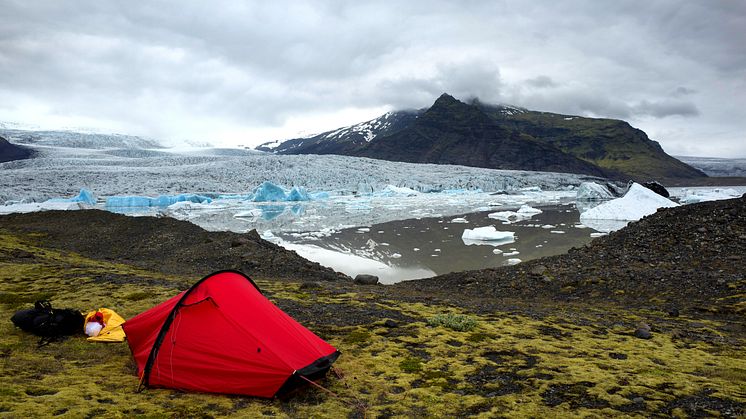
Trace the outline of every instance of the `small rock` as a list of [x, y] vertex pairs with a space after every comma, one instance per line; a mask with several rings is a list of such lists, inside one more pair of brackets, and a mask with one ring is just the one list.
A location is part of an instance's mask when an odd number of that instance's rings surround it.
[[322, 286], [319, 282], [309, 281], [307, 282], [302, 282], [299, 288], [301, 290], [315, 289], [319, 289], [323, 287]]
[[359, 274], [355, 277], [354, 281], [355, 283], [363, 285], [374, 285], [378, 284], [379, 279], [378, 277], [374, 275], [364, 274]]
[[16, 258], [34, 258], [33, 254], [27, 251], [19, 249], [16, 249], [11, 252], [12, 256]]
[[669, 316], [674, 317], [678, 317], [679, 315], [680, 314], [678, 309], [676, 308], [671, 308], [668, 312]]
[[632, 399], [632, 402], [636, 404], [644, 404], [645, 402], [644, 398], [640, 397], [636, 397]]
[[637, 328], [634, 333], [634, 336], [641, 339], [651, 339], [652, 335], [649, 329], [639, 328]]
[[547, 271], [547, 267], [543, 265], [537, 265], [533, 267], [532, 267], [530, 272], [534, 275], [542, 275]]
[[398, 327], [398, 324], [394, 321], [390, 319], [388, 319], [384, 322], [384, 326], [388, 328], [393, 328]]
[[248, 244], [249, 240], [247, 238], [243, 237], [239, 237], [234, 239], [230, 242], [231, 247], [237, 247], [242, 246]]
[[700, 233], [706, 233], [707, 231], [708, 230], [704, 227], [701, 227], [696, 230]]

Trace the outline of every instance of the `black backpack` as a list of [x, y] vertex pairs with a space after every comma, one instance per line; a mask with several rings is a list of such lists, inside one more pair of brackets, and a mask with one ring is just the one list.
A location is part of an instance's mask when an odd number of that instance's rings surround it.
[[20, 328], [24, 331], [44, 338], [40, 342], [40, 346], [54, 340], [58, 340], [66, 336], [83, 333], [84, 321], [84, 315], [75, 309], [54, 309], [49, 301], [36, 301], [34, 308], [22, 310], [15, 313], [11, 319], [14, 325]]

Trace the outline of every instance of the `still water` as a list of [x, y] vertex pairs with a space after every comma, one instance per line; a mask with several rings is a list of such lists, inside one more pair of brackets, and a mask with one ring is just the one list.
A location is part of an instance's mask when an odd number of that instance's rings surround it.
[[[323, 237], [289, 233], [278, 234], [284, 241], [302, 245], [308, 245], [344, 254], [379, 261], [390, 269], [380, 269], [360, 263], [356, 264], [342, 261], [325, 260], [321, 263], [353, 276], [358, 273], [372, 273], [378, 275], [382, 283], [391, 283], [452, 272], [497, 267], [566, 252], [570, 248], [584, 245], [592, 240], [591, 234], [596, 231], [579, 224], [579, 213], [573, 204], [536, 207], [543, 211], [529, 219], [511, 223], [507, 223], [487, 217], [492, 211], [471, 213], [456, 217], [410, 219], [376, 224], [369, 227], [345, 229]], [[461, 238], [465, 228], [471, 229], [492, 225], [499, 231], [514, 231], [514, 242], [466, 242]]]

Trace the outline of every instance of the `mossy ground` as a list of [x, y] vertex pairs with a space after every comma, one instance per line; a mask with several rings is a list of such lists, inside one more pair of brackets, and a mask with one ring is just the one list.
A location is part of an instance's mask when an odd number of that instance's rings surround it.
[[[343, 352], [336, 365], [342, 376], [331, 375], [321, 383], [336, 396], [311, 386], [285, 401], [222, 395], [184, 393], [161, 388], [135, 392], [138, 382], [127, 344], [96, 344], [75, 336], [37, 349], [38, 339], [15, 328], [9, 320], [14, 311], [44, 296], [56, 306], [87, 310], [109, 306], [127, 319], [175, 294], [200, 278], [171, 276], [40, 247], [36, 238], [0, 232], [0, 417], [370, 417], [403, 416], [565, 417], [743, 415], [746, 404], [746, 355], [741, 334], [731, 333], [718, 321], [681, 317], [658, 322], [650, 312], [624, 310], [615, 306], [573, 305], [536, 315], [518, 310], [475, 313], [446, 303], [389, 295], [380, 287], [356, 289], [349, 284], [325, 283], [321, 288], [301, 289], [300, 283], [257, 279], [266, 296]], [[428, 326], [430, 318], [448, 314], [468, 316], [477, 323], [470, 331], [459, 331], [443, 326]], [[634, 338], [631, 326], [642, 320], [653, 324], [652, 340]]]

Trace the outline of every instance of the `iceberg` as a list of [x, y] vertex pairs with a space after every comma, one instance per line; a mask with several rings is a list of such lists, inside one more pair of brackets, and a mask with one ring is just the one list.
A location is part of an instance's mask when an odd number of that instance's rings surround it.
[[592, 182], [582, 182], [577, 191], [576, 199], [581, 201], [596, 200], [605, 200], [614, 198], [614, 194], [605, 186]]
[[290, 192], [286, 197], [286, 201], [309, 201], [310, 198], [304, 187], [293, 187]]
[[208, 204], [212, 202], [211, 198], [204, 196], [192, 194], [181, 194], [172, 196], [162, 195], [154, 198], [143, 196], [116, 196], [108, 197], [106, 201], [106, 207], [123, 208], [129, 208], [168, 207], [179, 202], [189, 202], [197, 204]]
[[388, 185], [378, 192], [373, 195], [386, 197], [397, 196], [413, 196], [421, 194], [419, 192], [407, 187], [399, 187], [392, 185]]
[[51, 203], [53, 202], [60, 203], [79, 203], [91, 205], [96, 205], [96, 199], [92, 192], [82, 187], [78, 195], [70, 198], [56, 198], [45, 201]]
[[525, 216], [531, 216], [536, 215], [542, 213], [542, 210], [537, 209], [532, 207], [528, 205], [522, 205], [516, 213], [521, 214]]
[[280, 187], [268, 181], [264, 181], [254, 192], [253, 202], [269, 202], [286, 201], [286, 196], [285, 191]]
[[592, 228], [602, 231], [611, 231], [620, 223], [598, 223], [597, 220], [610, 221], [635, 221], [654, 213], [660, 208], [669, 207], [675, 207], [680, 205], [634, 182], [625, 195], [621, 198], [610, 200], [584, 212], [580, 216], [580, 222]]
[[256, 218], [261, 216], [263, 212], [260, 208], [254, 208], [252, 209], [238, 212], [233, 215], [236, 218]]
[[500, 220], [506, 223], [513, 223], [524, 220], [527, 220], [531, 218], [535, 215], [542, 213], [542, 211], [538, 209], [531, 207], [527, 205], [523, 205], [516, 211], [502, 211], [488, 214], [488, 218], [496, 219]]
[[199, 195], [191, 194], [180, 194], [174, 196], [162, 195], [152, 199], [151, 206], [163, 207], [167, 207], [179, 202], [203, 203], [208, 204], [212, 202], [211, 198]]
[[285, 189], [268, 181], [265, 181], [254, 191], [252, 201], [257, 202], [281, 202], [286, 201], [291, 202], [306, 201], [310, 201], [313, 195], [316, 199], [324, 199], [328, 198], [328, 193], [322, 192], [312, 195], [307, 192], [305, 188], [293, 186], [290, 191], [286, 193]]
[[69, 202], [79, 202], [91, 205], [96, 205], [96, 199], [92, 192], [86, 189], [82, 188], [77, 196], [69, 199]]
[[131, 208], [138, 207], [142, 207], [146, 208], [151, 206], [152, 198], [148, 197], [140, 196], [114, 196], [112, 197], [108, 197], [106, 201], [106, 207], [126, 207]]
[[504, 241], [509, 239], [514, 240], [514, 232], [497, 231], [494, 226], [487, 226], [485, 227], [480, 227], [473, 229], [465, 229], [462, 235], [462, 240], [485, 241]]

